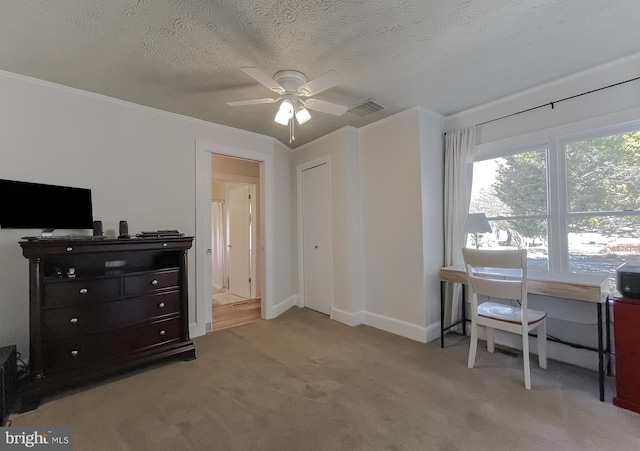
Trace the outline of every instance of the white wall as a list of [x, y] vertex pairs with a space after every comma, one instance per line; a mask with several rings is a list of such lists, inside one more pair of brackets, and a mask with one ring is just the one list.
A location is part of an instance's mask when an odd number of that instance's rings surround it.
[[329, 156], [331, 164], [332, 218], [334, 297], [332, 318], [351, 325], [363, 323], [419, 341], [431, 340], [439, 337], [439, 270], [442, 265], [442, 117], [422, 108], [414, 108], [356, 130], [345, 128], [296, 149], [293, 158], [295, 167]]
[[[577, 132], [640, 119], [640, 81], [635, 81], [556, 104], [553, 110], [549, 107], [522, 114], [477, 127], [477, 143], [482, 147], [508, 147], [548, 138], [554, 140], [560, 136]], [[640, 55], [636, 55], [565, 78], [446, 118], [445, 127], [447, 131], [470, 126], [536, 106], [637, 77], [640, 72]], [[597, 343], [596, 326], [596, 306], [587, 303], [540, 296], [531, 296], [529, 300], [531, 308], [544, 310], [549, 313], [548, 334], [581, 344], [595, 347]], [[592, 369], [597, 369], [597, 355], [593, 352], [575, 349], [559, 344], [549, 343], [549, 357]], [[496, 335], [496, 340], [517, 348], [522, 346], [508, 334]]]
[[[442, 260], [442, 210], [441, 206], [442, 184], [440, 119], [414, 108], [360, 129], [361, 210], [363, 270], [363, 295], [366, 307], [365, 323], [421, 341], [435, 338], [430, 331], [437, 330], [436, 318], [429, 318], [438, 308], [438, 298], [433, 288]], [[432, 249], [434, 254], [428, 255], [426, 249]], [[438, 239], [431, 241], [438, 234]]]
[[426, 299], [425, 322], [427, 329], [427, 342], [440, 337], [440, 288], [439, 271], [444, 262], [444, 229], [443, 217], [444, 213], [443, 202], [444, 170], [443, 117], [421, 107], [420, 112], [420, 143], [422, 206], [423, 267], [424, 289]]
[[[177, 229], [189, 235], [195, 234], [195, 169], [194, 149], [196, 140], [268, 154], [272, 157], [275, 183], [272, 203], [275, 234], [273, 281], [274, 303], [295, 294], [293, 283], [293, 250], [291, 244], [291, 227], [289, 151], [270, 138], [177, 115], [0, 71], [0, 178], [92, 188], [94, 218], [103, 221], [105, 232], [113, 238], [120, 220], [127, 220], [132, 234], [145, 230]], [[0, 230], [0, 345], [16, 344], [24, 357], [28, 354], [28, 297], [27, 260], [22, 256], [18, 242], [21, 236], [40, 234], [38, 230]], [[190, 321], [195, 322], [195, 285], [194, 248], [207, 243], [195, 243], [189, 254], [189, 281]]]
[[[448, 117], [445, 122], [446, 131], [467, 127], [554, 101], [638, 77], [640, 73], [640, 54], [638, 54], [561, 79]], [[544, 129], [619, 112], [640, 106], [640, 80], [555, 104], [553, 109], [546, 107], [481, 126], [477, 128], [477, 143], [481, 144]]]
[[423, 246], [422, 228], [420, 144], [420, 123], [418, 110], [410, 110], [361, 129], [360, 138], [362, 241], [363, 256], [364, 294], [368, 311], [373, 314], [396, 319], [423, 327], [425, 316], [423, 283]]
[[[286, 306], [294, 305], [298, 290], [296, 277], [297, 265], [296, 229], [294, 224], [295, 210], [290, 203], [295, 191], [295, 182], [291, 175], [291, 151], [279, 142], [274, 140], [275, 149], [273, 159], [274, 174], [273, 201], [266, 204], [271, 210], [273, 241], [274, 249], [271, 250], [273, 257], [266, 268], [267, 274], [271, 272], [273, 281], [272, 294], [275, 301], [272, 305], [282, 303]], [[265, 317], [269, 319], [283, 311], [284, 307], [280, 307]]]

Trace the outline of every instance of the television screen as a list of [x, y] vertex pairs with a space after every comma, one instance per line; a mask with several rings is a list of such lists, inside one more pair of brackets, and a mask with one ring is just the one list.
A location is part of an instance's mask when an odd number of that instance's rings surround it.
[[90, 189], [68, 187], [8, 180], [0, 180], [0, 228], [11, 229], [42, 229], [46, 230], [59, 229], [91, 229], [93, 224], [91, 193]]

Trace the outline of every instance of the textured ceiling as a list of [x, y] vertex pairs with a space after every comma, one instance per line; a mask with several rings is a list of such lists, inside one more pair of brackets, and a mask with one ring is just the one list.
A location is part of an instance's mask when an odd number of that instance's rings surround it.
[[315, 96], [319, 99], [351, 106], [370, 98], [388, 108], [363, 118], [347, 111], [342, 118], [312, 111], [312, 120], [298, 128], [292, 148], [347, 125], [358, 127], [419, 104], [446, 116], [612, 60], [640, 52], [640, 0], [239, 0], [233, 1], [171, 0], [2, 0], [0, 7], [0, 69], [74, 87], [197, 118], [272, 136], [288, 145], [288, 128], [272, 122], [278, 104], [228, 107], [226, 101], [269, 97], [273, 93], [239, 70], [254, 65], [269, 75], [284, 69], [300, 70], [311, 80], [333, 68], [343, 77], [345, 83]]

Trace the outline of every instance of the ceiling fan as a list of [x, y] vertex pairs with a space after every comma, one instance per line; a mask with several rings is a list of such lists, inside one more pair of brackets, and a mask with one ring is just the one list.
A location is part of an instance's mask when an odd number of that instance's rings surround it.
[[242, 71], [280, 96], [279, 97], [234, 101], [226, 103], [231, 106], [240, 106], [281, 102], [274, 121], [280, 124], [290, 126], [290, 143], [295, 139], [294, 132], [294, 124], [293, 115], [300, 126], [311, 118], [308, 109], [314, 110], [338, 116], [342, 115], [348, 110], [346, 106], [311, 98], [310, 97], [338, 85], [342, 80], [338, 73], [332, 70], [308, 82], [304, 73], [294, 70], [283, 70], [278, 72], [271, 78], [258, 68], [252, 67], [243, 67]]

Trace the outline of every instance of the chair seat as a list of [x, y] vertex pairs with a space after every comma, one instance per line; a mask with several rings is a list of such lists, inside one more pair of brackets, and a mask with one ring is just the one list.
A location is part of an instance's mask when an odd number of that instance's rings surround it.
[[[521, 324], [521, 308], [517, 306], [513, 306], [490, 302], [484, 302], [478, 306], [478, 315], [487, 318], [515, 324]], [[528, 322], [530, 325], [538, 322], [542, 320], [546, 317], [546, 313], [529, 309], [528, 310]]]

